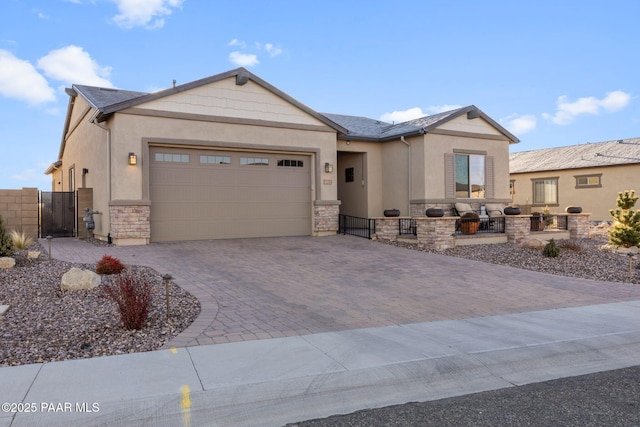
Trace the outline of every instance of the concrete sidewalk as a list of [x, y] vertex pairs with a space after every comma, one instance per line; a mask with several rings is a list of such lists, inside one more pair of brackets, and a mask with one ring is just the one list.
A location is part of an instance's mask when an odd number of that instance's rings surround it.
[[0, 415], [0, 426], [138, 425], [185, 426], [277, 426], [292, 422], [412, 401], [424, 401], [637, 365], [640, 352], [640, 301], [614, 303], [458, 320], [450, 320], [323, 333], [301, 336], [192, 347], [126, 355], [0, 368], [0, 402], [6, 402]]

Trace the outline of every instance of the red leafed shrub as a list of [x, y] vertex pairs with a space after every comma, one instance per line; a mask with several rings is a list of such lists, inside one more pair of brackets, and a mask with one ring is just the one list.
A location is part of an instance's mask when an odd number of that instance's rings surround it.
[[108, 284], [103, 286], [103, 291], [106, 296], [117, 304], [121, 319], [126, 329], [142, 329], [148, 317], [151, 303], [152, 293], [152, 288], [149, 283], [130, 274], [126, 273], [117, 277], [114, 284]]
[[106, 275], [117, 274], [121, 273], [125, 268], [121, 261], [116, 258], [109, 255], [104, 255], [101, 259], [97, 264], [96, 269], [96, 274], [102, 274]]

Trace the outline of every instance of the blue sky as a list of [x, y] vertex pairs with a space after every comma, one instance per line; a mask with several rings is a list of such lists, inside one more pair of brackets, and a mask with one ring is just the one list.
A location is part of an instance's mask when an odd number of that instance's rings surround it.
[[640, 33], [637, 29], [640, 3], [629, 1], [465, 1], [308, 1], [114, 0], [1, 0], [0, 11], [0, 188], [36, 187], [48, 191], [51, 182], [42, 172], [57, 159], [68, 99], [63, 89], [75, 83], [150, 92], [170, 87], [174, 79], [181, 84], [243, 66], [316, 111], [362, 116], [398, 122], [473, 103], [521, 139], [511, 150], [517, 151], [635, 137], [640, 137], [640, 111], [638, 81], [640, 73]]

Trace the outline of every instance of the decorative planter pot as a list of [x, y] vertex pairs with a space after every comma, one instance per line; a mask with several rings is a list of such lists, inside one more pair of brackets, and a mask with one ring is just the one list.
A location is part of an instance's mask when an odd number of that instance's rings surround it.
[[582, 212], [582, 207], [576, 206], [569, 206], [564, 210], [568, 213], [573, 214], [578, 214]]
[[430, 208], [426, 210], [426, 216], [429, 217], [443, 217], [444, 215], [444, 210], [441, 208]]
[[520, 215], [521, 213], [521, 208], [518, 207], [514, 207], [506, 206], [503, 211], [505, 215]]
[[479, 221], [475, 220], [461, 220], [460, 227], [461, 232], [466, 235], [472, 235], [477, 233], [479, 226]]
[[384, 210], [384, 216], [387, 217], [396, 217], [400, 216], [400, 211], [397, 209], [387, 209], [389, 210]]

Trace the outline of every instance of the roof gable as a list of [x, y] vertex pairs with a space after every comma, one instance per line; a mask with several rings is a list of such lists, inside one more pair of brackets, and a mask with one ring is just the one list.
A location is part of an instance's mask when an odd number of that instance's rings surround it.
[[430, 131], [465, 115], [470, 119], [481, 118], [498, 132], [506, 137], [513, 143], [519, 142], [518, 138], [504, 128], [475, 106], [471, 105], [464, 107], [396, 124], [392, 124], [368, 118], [324, 113], [323, 114], [349, 131], [342, 137], [347, 138], [382, 142], [404, 137], [428, 133]]
[[[108, 95], [109, 91], [85, 91], [80, 93], [84, 96], [90, 96], [95, 102], [95, 106], [99, 110], [96, 117], [98, 121], [104, 121], [112, 114], [129, 108], [141, 106], [156, 108], [162, 104], [167, 105], [167, 99], [172, 97], [176, 99], [181, 97], [175, 96], [189, 91], [204, 90], [208, 87], [215, 86], [226, 80], [235, 79], [235, 86], [244, 86], [251, 81], [265, 91], [339, 132], [347, 132], [342, 127], [263, 80], [242, 67], [230, 71], [205, 78], [154, 93], [146, 93], [123, 91], [118, 95], [114, 93]], [[278, 113], [282, 114], [283, 110], [274, 112], [274, 118]], [[289, 115], [293, 115], [289, 109]]]
[[597, 167], [640, 163], [640, 138], [626, 139], [583, 144], [511, 153], [510, 158], [510, 173], [519, 173]]

